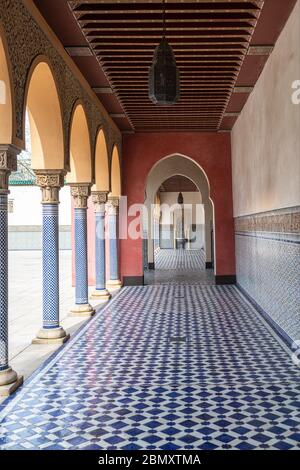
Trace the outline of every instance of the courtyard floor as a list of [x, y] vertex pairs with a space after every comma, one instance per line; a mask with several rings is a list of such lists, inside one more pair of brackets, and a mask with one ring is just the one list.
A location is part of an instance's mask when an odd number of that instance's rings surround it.
[[292, 362], [290, 354], [257, 312], [234, 286], [192, 285], [180, 281], [188, 272], [183, 268], [168, 269], [172, 284], [166, 284], [124, 288], [88, 323], [35, 373], [16, 394], [0, 406], [0, 449], [151, 449], [300, 449], [300, 370]]

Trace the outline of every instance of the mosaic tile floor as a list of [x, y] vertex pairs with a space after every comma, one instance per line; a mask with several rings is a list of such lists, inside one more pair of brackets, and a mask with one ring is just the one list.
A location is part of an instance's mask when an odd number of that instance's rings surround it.
[[214, 274], [212, 269], [205, 269], [205, 254], [203, 250], [181, 250], [161, 249], [155, 256], [155, 270], [149, 270], [145, 271], [144, 276], [146, 285], [179, 285], [214, 285], [215, 281]]
[[300, 449], [300, 370], [254, 310], [233, 286], [191, 286], [169, 285], [125, 288], [70, 342], [49, 362], [40, 369], [27, 384], [3, 405], [0, 414], [0, 449], [175, 449]]
[[205, 255], [204, 250], [184, 250], [180, 249], [176, 250], [168, 249], [161, 249], [156, 253], [155, 258], [155, 265], [156, 269], [169, 270], [179, 270], [177, 269], [190, 270], [205, 269]]

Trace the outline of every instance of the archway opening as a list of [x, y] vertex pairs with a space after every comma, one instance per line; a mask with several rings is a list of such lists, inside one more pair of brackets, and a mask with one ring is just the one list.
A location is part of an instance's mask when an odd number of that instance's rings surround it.
[[92, 170], [91, 147], [89, 131], [85, 110], [81, 104], [77, 104], [73, 112], [70, 131], [70, 171], [67, 176], [67, 183], [92, 183]]
[[213, 269], [213, 229], [214, 223], [213, 204], [209, 197], [209, 183], [203, 171], [193, 160], [181, 155], [173, 155], [159, 161], [150, 171], [147, 179], [145, 205], [146, 210], [143, 218], [144, 254], [144, 272], [146, 283], [193, 282], [208, 284], [214, 283]]
[[26, 101], [24, 111], [24, 131], [25, 129], [25, 115], [28, 114], [30, 126], [31, 150], [32, 168], [38, 170], [49, 169], [63, 170], [65, 166], [64, 149], [64, 136], [60, 102], [54, 78], [49, 65], [42, 61], [33, 67], [29, 76], [29, 81], [27, 87]]
[[92, 188], [92, 191], [100, 191], [109, 192], [110, 188], [110, 184], [109, 167], [107, 147], [104, 131], [101, 128], [97, 137], [95, 151], [95, 183]]
[[111, 191], [110, 196], [115, 197], [120, 197], [121, 195], [121, 171], [120, 166], [119, 153], [117, 147], [118, 146], [114, 146], [112, 154], [111, 169]]

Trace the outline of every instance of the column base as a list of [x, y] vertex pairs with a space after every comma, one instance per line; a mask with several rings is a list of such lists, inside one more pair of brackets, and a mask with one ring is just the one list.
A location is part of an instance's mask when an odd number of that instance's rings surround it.
[[106, 289], [107, 287], [108, 291], [114, 291], [120, 289], [122, 286], [122, 282], [119, 280], [109, 280], [106, 284]]
[[69, 314], [69, 316], [88, 317], [90, 317], [94, 315], [95, 313], [95, 311], [91, 305], [87, 303], [88, 304], [81, 304], [83, 305], [77, 304], [72, 309]]
[[61, 327], [57, 328], [49, 329], [42, 329], [38, 331], [37, 337], [32, 340], [32, 344], [62, 344], [66, 342], [70, 337], [70, 335], [66, 334], [65, 330]]
[[23, 376], [18, 376], [17, 373], [10, 368], [6, 369], [8, 370], [2, 371], [0, 373], [0, 396], [5, 397], [9, 396], [17, 390], [23, 383]]
[[91, 298], [93, 300], [102, 301], [106, 301], [110, 299], [111, 298], [111, 294], [109, 293], [107, 289], [97, 289], [92, 293]]

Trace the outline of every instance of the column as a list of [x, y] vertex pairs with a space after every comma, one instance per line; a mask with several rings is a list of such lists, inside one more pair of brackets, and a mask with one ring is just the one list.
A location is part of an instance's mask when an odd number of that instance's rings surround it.
[[75, 294], [75, 305], [69, 314], [72, 316], [82, 316], [87, 317], [92, 316], [95, 312], [93, 308], [89, 303], [88, 296], [88, 264], [87, 241], [87, 216], [88, 198], [90, 194], [90, 184], [71, 184], [71, 194], [73, 198], [74, 204], [75, 252], [75, 275], [76, 279]]
[[118, 219], [119, 197], [109, 197], [107, 205], [108, 222], [109, 246], [109, 281], [107, 282], [107, 286], [108, 290], [114, 290], [118, 289], [122, 286], [121, 282], [119, 278], [119, 271], [118, 248], [118, 238], [117, 234], [118, 224]]
[[96, 289], [92, 295], [92, 299], [99, 300], [109, 300], [111, 296], [106, 288], [106, 264], [105, 241], [105, 204], [107, 201], [107, 192], [92, 192], [92, 198], [94, 206], [95, 216], [95, 263], [96, 285]]
[[16, 171], [17, 167], [17, 155], [20, 151], [12, 146], [6, 146], [0, 145], [0, 396], [7, 396], [14, 392], [23, 382], [23, 377], [18, 376], [16, 372], [9, 366], [8, 355], [8, 196], [9, 192], [8, 187], [8, 182], [11, 171]]
[[59, 190], [64, 184], [64, 171], [60, 170], [35, 170], [36, 176], [36, 184], [41, 188], [42, 196], [43, 227], [42, 232], [43, 283], [43, 324], [36, 337], [33, 341], [33, 344], [64, 343], [69, 337], [59, 323]]
[[213, 262], [212, 255], [213, 251], [212, 242], [213, 217], [213, 213], [211, 203], [210, 202], [206, 203], [205, 203], [204, 207], [205, 215], [205, 261], [206, 269], [212, 269], [213, 267]]

